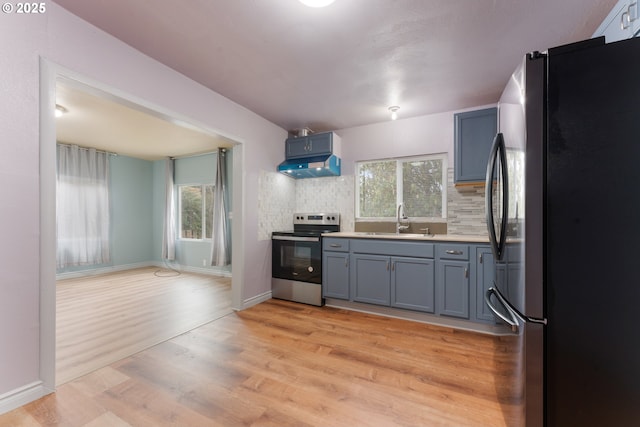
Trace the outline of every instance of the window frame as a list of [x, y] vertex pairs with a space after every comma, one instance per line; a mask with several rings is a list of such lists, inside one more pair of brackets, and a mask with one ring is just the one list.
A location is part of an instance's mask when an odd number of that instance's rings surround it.
[[403, 164], [411, 162], [433, 160], [440, 160], [442, 163], [442, 217], [424, 217], [408, 216], [409, 220], [416, 222], [446, 222], [447, 218], [448, 168], [448, 158], [447, 153], [438, 153], [434, 154], [402, 157], [380, 159], [375, 159], [355, 161], [355, 220], [358, 222], [377, 222], [396, 221], [397, 217], [360, 217], [360, 182], [359, 178], [360, 172], [360, 165], [365, 163], [392, 162], [396, 162], [396, 209], [403, 201], [403, 189], [404, 185], [403, 178]]
[[[214, 194], [215, 190], [215, 183], [186, 183], [184, 184], [176, 184], [176, 195], [178, 200], [176, 205], [178, 210], [177, 215], [177, 240], [196, 242], [209, 242], [213, 240], [213, 229], [211, 230], [212, 236], [207, 238], [207, 231], [206, 223], [207, 225], [206, 210], [206, 187], [211, 187]], [[183, 212], [182, 207], [182, 187], [200, 187], [202, 196], [201, 210], [202, 228], [202, 238], [196, 238], [182, 237], [182, 216]]]

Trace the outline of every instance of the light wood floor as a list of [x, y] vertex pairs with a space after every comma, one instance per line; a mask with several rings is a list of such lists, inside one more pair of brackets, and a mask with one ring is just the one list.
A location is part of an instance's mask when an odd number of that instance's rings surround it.
[[56, 297], [56, 383], [60, 385], [88, 373], [195, 328], [231, 312], [231, 279], [183, 272], [179, 275], [169, 270], [150, 267], [96, 276], [62, 280], [57, 282]]
[[59, 387], [57, 392], [0, 417], [0, 426], [249, 426], [376, 426], [453, 426], [512, 427], [521, 425], [521, 393], [515, 379], [519, 370], [516, 361], [520, 345], [516, 336], [496, 337], [326, 307], [316, 307], [276, 300], [271, 300], [244, 311], [231, 314]]

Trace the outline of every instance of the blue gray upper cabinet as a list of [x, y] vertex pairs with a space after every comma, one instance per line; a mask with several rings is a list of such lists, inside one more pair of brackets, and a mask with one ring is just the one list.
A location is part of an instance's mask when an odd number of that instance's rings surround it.
[[492, 143], [497, 131], [497, 107], [454, 114], [455, 165], [454, 170], [454, 180], [456, 184], [461, 184], [475, 182], [484, 182], [487, 164]]
[[305, 136], [288, 138], [285, 143], [285, 156], [287, 160], [292, 159], [303, 158], [324, 155], [331, 155], [333, 151], [333, 132], [326, 132]]
[[637, 0], [619, 0], [595, 32], [592, 37], [604, 36], [606, 43], [609, 43], [633, 37], [640, 37], [640, 12]]

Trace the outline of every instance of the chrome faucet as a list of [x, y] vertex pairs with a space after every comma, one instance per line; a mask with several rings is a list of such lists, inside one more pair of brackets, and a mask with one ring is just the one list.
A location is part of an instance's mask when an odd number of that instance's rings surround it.
[[403, 204], [399, 204], [397, 210], [397, 211], [396, 234], [400, 234], [401, 231], [409, 228], [409, 224], [402, 224], [401, 221], [405, 219], [408, 223], [408, 217], [404, 214]]

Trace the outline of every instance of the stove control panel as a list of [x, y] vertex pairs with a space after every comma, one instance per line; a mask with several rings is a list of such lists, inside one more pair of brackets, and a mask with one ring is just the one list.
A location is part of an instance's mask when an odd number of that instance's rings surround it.
[[309, 225], [340, 225], [340, 213], [295, 213], [293, 216], [293, 224], [296, 225], [308, 224]]

